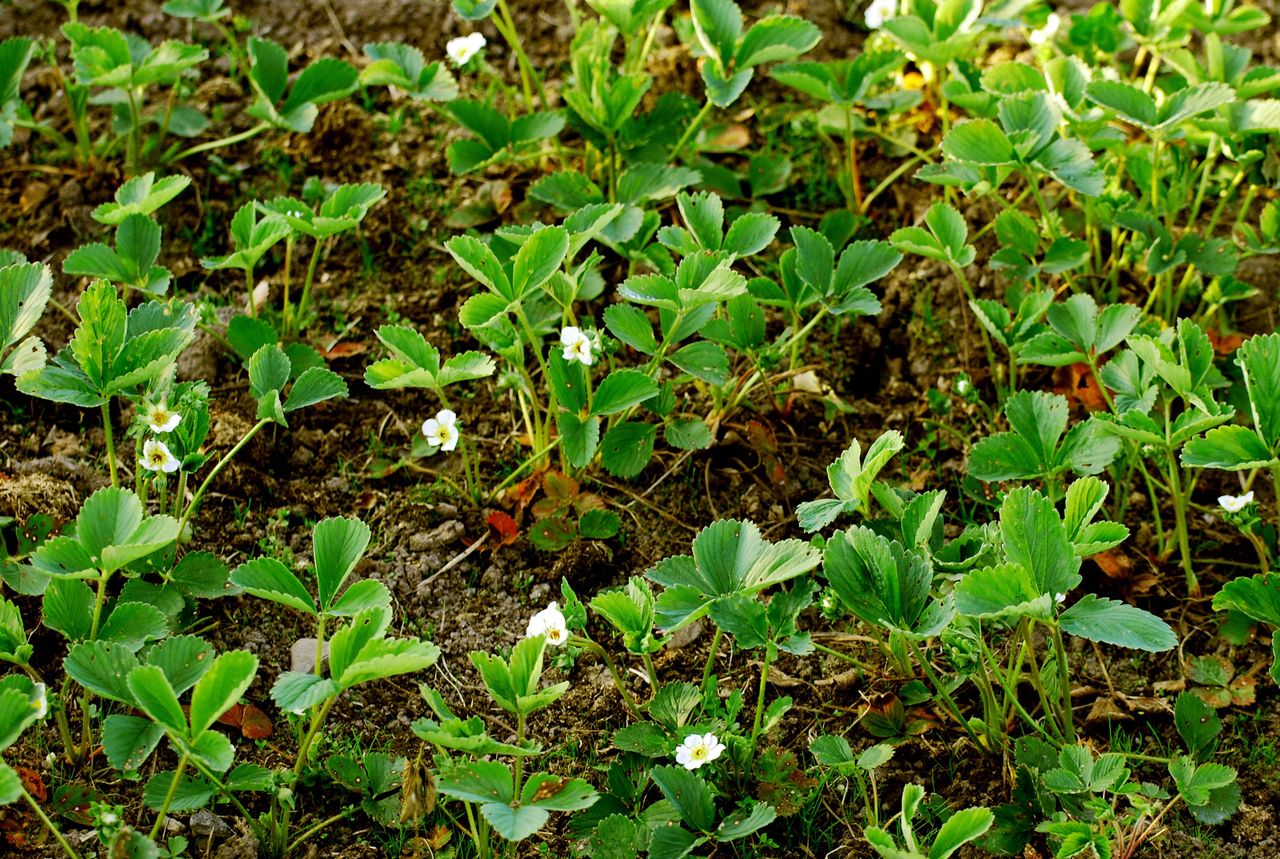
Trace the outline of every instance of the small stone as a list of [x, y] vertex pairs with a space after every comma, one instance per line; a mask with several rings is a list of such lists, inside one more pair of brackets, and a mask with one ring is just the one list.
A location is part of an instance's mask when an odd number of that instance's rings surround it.
[[702, 635], [704, 627], [703, 621], [700, 619], [678, 630], [671, 637], [666, 645], [667, 649], [676, 650], [687, 647], [698, 639]]
[[[311, 672], [315, 669], [318, 640], [313, 637], [303, 637], [294, 642], [291, 646], [291, 670], [305, 674]], [[329, 642], [325, 642], [323, 649], [323, 658], [327, 658], [329, 654]]]
[[205, 810], [199, 810], [192, 814], [189, 820], [189, 825], [193, 835], [201, 839], [211, 839], [215, 841], [222, 841], [231, 837], [234, 833], [230, 826], [219, 816]]
[[416, 552], [424, 552], [456, 541], [464, 533], [464, 525], [460, 520], [453, 519], [444, 522], [430, 531], [420, 532], [411, 535], [408, 542], [410, 550]]

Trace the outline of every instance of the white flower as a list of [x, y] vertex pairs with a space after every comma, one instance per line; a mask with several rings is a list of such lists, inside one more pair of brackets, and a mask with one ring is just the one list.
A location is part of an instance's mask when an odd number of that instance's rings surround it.
[[963, 397], [969, 394], [972, 389], [972, 384], [968, 378], [962, 377], [955, 382], [955, 393], [959, 396]]
[[864, 20], [867, 27], [873, 30], [878, 29], [888, 20], [898, 16], [898, 0], [872, 0], [865, 11]]
[[151, 439], [145, 442], [141, 459], [141, 465], [146, 469], [153, 472], [171, 473], [178, 470], [181, 463], [175, 458], [166, 444], [158, 439]]
[[1057, 33], [1060, 27], [1061, 21], [1060, 17], [1055, 13], [1051, 13], [1048, 18], [1044, 26], [1031, 32], [1028, 36], [1028, 41], [1031, 46], [1039, 46], [1047, 44], [1052, 40]]
[[145, 415], [146, 422], [151, 431], [161, 435], [170, 432], [179, 424], [182, 415], [168, 409], [166, 401], [162, 400], [157, 403], [147, 405]]
[[446, 45], [446, 54], [455, 65], [460, 67], [464, 66], [486, 46], [485, 36], [477, 31], [468, 35], [454, 38], [448, 41]]
[[695, 770], [705, 764], [716, 760], [726, 748], [724, 744], [720, 743], [714, 733], [708, 733], [704, 735], [690, 734], [676, 750], [676, 757], [677, 763], [689, 770]]
[[33, 708], [36, 710], [36, 718], [41, 719], [45, 718], [49, 711], [47, 693], [47, 686], [43, 683], [34, 683], [34, 697], [32, 703]]
[[564, 360], [568, 362], [576, 361], [586, 366], [590, 366], [593, 362], [593, 338], [576, 326], [566, 326], [561, 331], [560, 340]]
[[444, 409], [438, 412], [434, 418], [427, 419], [422, 426], [422, 431], [429, 443], [443, 451], [453, 451], [457, 445], [460, 437], [456, 413], [450, 410]]
[[528, 624], [526, 638], [541, 635], [545, 636], [547, 643], [556, 646], [563, 645], [568, 639], [568, 632], [565, 619], [556, 602], [552, 601], [548, 604], [547, 608], [534, 614]]
[[1253, 502], [1254, 496], [1253, 491], [1250, 491], [1240, 496], [1223, 495], [1218, 498], [1218, 502], [1222, 509], [1228, 513], [1236, 513], [1240, 512]]
[[100, 824], [105, 827], [110, 827], [115, 825], [119, 822], [119, 818], [114, 812], [107, 812], [102, 814], [100, 820]]

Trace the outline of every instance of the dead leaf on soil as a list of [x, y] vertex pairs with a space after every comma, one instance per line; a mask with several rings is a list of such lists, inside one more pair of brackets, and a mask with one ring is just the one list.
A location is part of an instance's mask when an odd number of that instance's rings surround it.
[[252, 703], [237, 704], [232, 707], [218, 719], [218, 723], [239, 729], [245, 738], [256, 740], [266, 739], [272, 735], [274, 730], [273, 724], [265, 712]]
[[19, 199], [19, 206], [22, 214], [29, 214], [37, 208], [48, 196], [52, 188], [48, 183], [38, 180], [31, 180], [24, 188]]
[[1054, 392], [1066, 397], [1068, 401], [1078, 403], [1090, 412], [1103, 411], [1106, 407], [1106, 401], [1101, 390], [1088, 365], [1083, 363], [1078, 363], [1058, 368], [1054, 371]]
[[487, 518], [487, 523], [493, 533], [494, 542], [490, 546], [494, 550], [514, 543], [519, 535], [519, 528], [514, 518], [502, 511], [492, 511]]

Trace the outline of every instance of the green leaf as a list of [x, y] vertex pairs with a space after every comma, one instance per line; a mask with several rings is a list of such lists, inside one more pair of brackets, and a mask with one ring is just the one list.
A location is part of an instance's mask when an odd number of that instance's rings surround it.
[[652, 455], [657, 429], [655, 425], [634, 421], [622, 421], [610, 429], [601, 441], [602, 463], [607, 471], [615, 476], [629, 479], [638, 475], [649, 461]]
[[638, 308], [624, 304], [613, 304], [605, 310], [603, 317], [606, 328], [622, 342], [645, 355], [654, 355], [657, 350], [657, 344], [652, 325], [646, 314]]
[[779, 221], [774, 216], [760, 212], [750, 212], [740, 216], [733, 221], [724, 237], [722, 249], [739, 258], [750, 256], [761, 252], [771, 243], [779, 228]]
[[515, 299], [520, 299], [539, 287], [556, 271], [560, 268], [568, 252], [569, 242], [568, 235], [562, 227], [546, 227], [532, 234], [520, 248], [514, 259], [512, 281]]
[[956, 160], [972, 164], [990, 166], [1006, 164], [1014, 161], [1014, 148], [1008, 137], [994, 122], [986, 119], [974, 119], [956, 126], [943, 139], [941, 147], [944, 154]]
[[1007, 558], [1027, 571], [1036, 590], [1041, 594], [1054, 595], [1070, 593], [1080, 582], [1080, 560], [1073, 551], [1062, 522], [1052, 501], [1034, 489], [1023, 487], [1009, 493], [1002, 504], [1000, 512], [1000, 529]]
[[174, 786], [175, 771], [163, 771], [155, 774], [148, 780], [144, 790], [143, 801], [147, 808], [158, 811], [163, 808], [177, 812], [190, 811], [202, 808], [217, 794], [217, 790], [211, 782], [199, 775], [183, 774]]
[[1113, 111], [1132, 123], [1148, 129], [1154, 128], [1158, 121], [1157, 107], [1153, 99], [1140, 89], [1129, 84], [1120, 82], [1100, 79], [1090, 82], [1086, 90], [1086, 97], [1096, 104]]
[[1236, 471], [1268, 467], [1277, 462], [1277, 456], [1257, 434], [1248, 428], [1237, 425], [1226, 425], [1209, 430], [1203, 437], [1193, 438], [1183, 448], [1180, 459], [1184, 466], [1217, 468]]
[[195, 684], [191, 697], [190, 714], [191, 735], [197, 737], [213, 725], [216, 720], [236, 703], [253, 682], [258, 666], [258, 657], [246, 651], [229, 651], [218, 656], [209, 669]]
[[444, 795], [468, 802], [509, 804], [514, 798], [514, 788], [512, 772], [507, 766], [498, 761], [466, 761], [441, 772], [438, 781], [438, 790]]
[[212, 663], [213, 649], [207, 642], [193, 635], [180, 635], [167, 638], [152, 647], [147, 654], [147, 664], [159, 666], [165, 674], [176, 694], [180, 696], [188, 690], [208, 671]]
[[761, 19], [748, 30], [738, 47], [734, 61], [736, 68], [743, 69], [769, 62], [791, 62], [811, 49], [821, 40], [822, 32], [816, 25], [802, 18], [788, 15], [772, 15]]
[[968, 808], [954, 814], [943, 823], [928, 853], [928, 859], [947, 859], [965, 844], [976, 839], [988, 831], [994, 823], [994, 814], [987, 808]]
[[549, 818], [549, 813], [544, 808], [529, 806], [514, 807], [501, 803], [486, 803], [480, 807], [483, 815], [497, 833], [509, 841], [520, 841], [531, 836], [543, 827]]
[[996, 566], [975, 569], [966, 574], [956, 586], [956, 609], [962, 615], [983, 619], [1025, 616], [1048, 620], [1053, 614], [1054, 595], [1043, 593], [1037, 589], [1026, 570], [1017, 564], [1003, 564]]
[[620, 413], [650, 399], [658, 394], [658, 387], [646, 374], [638, 370], [614, 370], [598, 386], [591, 403], [591, 416], [607, 416]]
[[832, 536], [823, 551], [823, 572], [834, 590], [853, 613], [866, 623], [911, 635], [925, 637], [936, 634], [948, 623], [952, 612], [951, 605], [930, 599], [933, 572], [927, 559], [864, 527], [857, 526]]
[[319, 367], [310, 367], [299, 376], [291, 388], [283, 406], [285, 412], [292, 412], [337, 397], [346, 397], [349, 393], [347, 383], [337, 374], [325, 368]]
[[715, 385], [722, 385], [729, 379], [728, 357], [723, 348], [716, 344], [706, 341], [698, 341], [681, 348], [669, 356], [668, 360], [683, 371], [702, 381]]
[[728, 69], [733, 60], [743, 28], [742, 14], [735, 0], [693, 0], [690, 5], [694, 30], [705, 52], [713, 58], [722, 69]]
[[165, 731], [162, 726], [148, 719], [130, 715], [112, 714], [107, 716], [103, 724], [102, 737], [103, 750], [112, 768], [125, 773], [130, 773], [138, 771], [154, 751]]
[[571, 466], [575, 468], [585, 468], [594, 457], [600, 437], [600, 419], [595, 417], [582, 418], [570, 412], [561, 412], [556, 417], [556, 423], [560, 436], [562, 448]]
[[371, 534], [368, 526], [356, 518], [333, 517], [318, 522], [313, 531], [313, 548], [321, 611], [326, 611], [332, 606], [335, 597], [363, 555], [368, 545]]
[[98, 637], [101, 641], [114, 643], [136, 652], [147, 642], [162, 638], [169, 633], [167, 621], [164, 614], [153, 606], [137, 602], [118, 602], [99, 630]]
[[[23, 339], [41, 317], [52, 293], [52, 274], [47, 264], [14, 264], [0, 268], [0, 372], [18, 373], [17, 353], [9, 354], [9, 349]], [[21, 367], [27, 370], [36, 368], [24, 363]], [[34, 344], [25, 346], [21, 349], [36, 348]], [[39, 346], [39, 354], [43, 356], [43, 347]]]
[[282, 604], [311, 615], [318, 614], [314, 600], [304, 586], [292, 572], [275, 558], [263, 557], [241, 564], [232, 572], [230, 580], [234, 585], [255, 596]]
[[1233, 610], [1239, 611], [1256, 621], [1265, 623], [1280, 630], [1280, 576], [1273, 574], [1260, 574], [1249, 577], [1240, 577], [1226, 583], [1213, 600], [1213, 608], [1218, 611]]
[[777, 817], [777, 811], [770, 805], [764, 802], [754, 802], [748, 810], [739, 809], [723, 819], [715, 831], [716, 840], [722, 842], [734, 841], [748, 836], [773, 822]]
[[1192, 692], [1184, 691], [1177, 696], [1174, 709], [1175, 723], [1178, 733], [1192, 758], [1202, 762], [1212, 756], [1218, 745], [1218, 738], [1222, 730], [1222, 722], [1212, 707]]
[[308, 672], [286, 671], [280, 675], [271, 690], [271, 697], [281, 709], [289, 713], [302, 714], [341, 692], [341, 687], [333, 680]]
[[1236, 361], [1243, 371], [1255, 429], [1259, 437], [1274, 452], [1280, 452], [1280, 334], [1273, 333], [1249, 338], [1237, 350]]
[[64, 669], [69, 676], [83, 687], [96, 694], [132, 706], [136, 705], [127, 681], [133, 669], [139, 666], [138, 658], [127, 648], [115, 644], [100, 642], [85, 642], [72, 646], [64, 663]]
[[515, 299], [516, 295], [507, 276], [497, 258], [489, 247], [473, 237], [464, 235], [455, 237], [446, 243], [446, 249], [457, 263], [470, 275], [496, 295], [510, 302]]
[[94, 594], [85, 582], [77, 580], [53, 579], [45, 590], [42, 603], [43, 622], [48, 627], [55, 630], [72, 642], [89, 638], [92, 626]]
[[1120, 602], [1088, 594], [1060, 615], [1059, 621], [1064, 631], [1093, 641], [1152, 652], [1169, 650], [1177, 646], [1177, 636], [1166, 623], [1148, 612]]
[[665, 765], [654, 767], [650, 772], [651, 778], [685, 823], [697, 831], [710, 832], [714, 827], [714, 800], [710, 787], [701, 777], [682, 767]]
[[133, 669], [128, 676], [127, 682], [130, 693], [141, 710], [175, 736], [188, 737], [187, 720], [178, 701], [177, 696], [161, 668], [157, 666], [143, 665]]

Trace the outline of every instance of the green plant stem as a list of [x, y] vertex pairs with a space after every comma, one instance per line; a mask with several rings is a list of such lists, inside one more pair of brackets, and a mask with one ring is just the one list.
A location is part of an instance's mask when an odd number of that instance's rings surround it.
[[611, 676], [614, 684], [623, 700], [624, 705], [633, 716], [640, 718], [641, 712], [635, 701], [626, 687], [616, 665], [606, 650], [592, 639], [582, 636], [574, 636], [571, 641], [587, 649], [603, 660]]
[[272, 127], [269, 123], [263, 122], [245, 131], [215, 140], [196, 145], [181, 151], [169, 159], [170, 162], [180, 161], [190, 156], [222, 147], [236, 144], [252, 138]]
[[867, 673], [873, 673], [874, 668], [850, 655], [813, 641], [813, 648], [818, 651], [839, 659], [846, 662]]
[[328, 697], [316, 712], [299, 748], [293, 771], [295, 776], [300, 776], [311, 748], [316, 738], [319, 734], [328, 715], [338, 700], [339, 694]]
[[266, 425], [272, 421], [263, 419], [253, 426], [237, 444], [222, 457], [196, 491], [191, 501], [187, 506], [179, 524], [177, 541], [181, 542], [186, 527], [194, 513], [203, 499], [205, 493], [212, 482], [248, 442]]
[[652, 690], [656, 693], [659, 688], [659, 683], [656, 668], [650, 654], [646, 652], [642, 655], [642, 659], [645, 666], [646, 670]]
[[314, 277], [324, 244], [324, 239], [316, 238], [314, 247], [309, 262], [297, 308], [296, 321], [300, 331], [309, 308]]
[[773, 643], [767, 643], [765, 647], [765, 654], [761, 668], [756, 704], [750, 743], [750, 758], [754, 759], [757, 741], [763, 725], [763, 717], [769, 669], [774, 648]]
[[[523, 755], [516, 755], [514, 763], [514, 784], [513, 795], [518, 802], [521, 795], [523, 776]], [[527, 715], [521, 711], [517, 716], [516, 746], [523, 747], [526, 730]]]
[[898, 179], [922, 160], [928, 160], [922, 155], [916, 155], [900, 164], [871, 190], [862, 201], [860, 211], [865, 213], [872, 203], [882, 192], [886, 190]]
[[492, 15], [491, 19], [516, 56], [525, 100], [528, 109], [532, 112], [534, 108], [532, 88], [536, 87], [543, 108], [547, 107], [547, 99], [541, 80], [524, 50], [513, 18], [506, 0], [498, 0], [498, 15]]
[[682, 136], [674, 146], [670, 157], [670, 161], [678, 161], [685, 146], [698, 130], [714, 106], [708, 99], [699, 112], [691, 121]]
[[521, 463], [488, 494], [488, 500], [494, 500], [501, 491], [513, 483], [520, 474], [527, 468], [547, 454], [559, 441], [551, 441], [528, 457]]
[[906, 636], [902, 636], [917, 661], [921, 666], [938, 696], [942, 699], [953, 718], [959, 723], [966, 733], [978, 748], [984, 748], [984, 745], [963, 715], [955, 701], [933, 669], [931, 665], [914, 640]]
[[1058, 679], [1062, 710], [1061, 717], [1065, 740], [1069, 743], [1075, 743], [1075, 736], [1069, 672], [1065, 647], [1060, 627], [1055, 621], [1050, 624], [1058, 670]]
[[119, 487], [117, 464], [110, 410], [110, 400], [101, 404], [101, 410], [109, 472], [112, 486]]
[[181, 757], [177, 767], [172, 776], [170, 785], [162, 804], [158, 811], [157, 816], [148, 836], [154, 841], [157, 837], [163, 825], [170, 807], [175, 796], [181, 779], [189, 762], [189, 755], [185, 753]]
[[214, 19], [210, 22], [228, 45], [231, 55], [231, 61], [233, 68], [230, 69], [230, 74], [233, 78], [239, 75], [247, 76], [250, 66], [240, 48], [239, 42], [225, 25], [219, 19]]
[[253, 272], [251, 266], [244, 269], [246, 285], [247, 311], [249, 316], [256, 318], [257, 314], [256, 302], [254, 292]]
[[80, 855], [73, 849], [53, 822], [20, 782], [18, 788], [23, 798], [47, 830], [71, 859], [80, 859]]
[[293, 332], [291, 317], [291, 311], [289, 299], [293, 249], [294, 239], [292, 233], [286, 238], [285, 247], [285, 255], [282, 292], [282, 327], [286, 336], [292, 336]]
[[[522, 307], [517, 305], [515, 311], [516, 316], [523, 329], [540, 370], [545, 384], [550, 385], [550, 376], [546, 362], [541, 353], [539, 340]], [[532, 402], [534, 424], [541, 434], [530, 440], [535, 447], [545, 444], [549, 436], [549, 426], [550, 416], [549, 411], [545, 418], [548, 423], [544, 423], [544, 418], [538, 414], [536, 401]], [[530, 382], [531, 390], [534, 390], [531, 379]]]
[[1181, 563], [1185, 576], [1189, 595], [1194, 596], [1199, 595], [1199, 587], [1192, 562], [1185, 506], [1181, 486], [1181, 470], [1174, 452], [1171, 448], [1168, 452], [1168, 467], [1169, 481], [1175, 517], [1175, 525]]
[[289, 843], [286, 849], [286, 855], [290, 854], [301, 845], [325, 828], [350, 816], [360, 809], [360, 805], [356, 804], [348, 806], [342, 811], [317, 823], [305, 830]]
[[[59, 695], [54, 697], [50, 704], [64, 748], [64, 755], [70, 758], [76, 745], [71, 736], [70, 725], [63, 702], [63, 697]], [[44, 684], [48, 688], [48, 684], [37, 670], [28, 664], [24, 663], [20, 666], [34, 682]]]
[[[1006, 397], [1001, 391], [994, 369], [998, 364], [989, 334], [983, 326], [979, 325], [978, 327], [988, 360], [988, 366], [992, 368], [992, 380], [996, 387], [998, 401], [1003, 402]], [[960, 282], [967, 299], [972, 304], [977, 300], [971, 285], [960, 266], [950, 262], [950, 267]]]
[[723, 634], [718, 625], [715, 629], [702, 676], [702, 688], [704, 689], [708, 686], [713, 669], [715, 657]]
[[865, 209], [856, 149], [856, 140], [853, 128], [853, 104], [845, 104], [845, 121], [847, 160], [852, 194], [850, 199], [851, 207], [857, 214], [863, 213]]
[[131, 126], [127, 141], [126, 149], [127, 175], [132, 176], [137, 175], [140, 144], [140, 130], [141, 118], [137, 98], [138, 94], [133, 86], [126, 87], [130, 114]]

